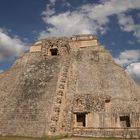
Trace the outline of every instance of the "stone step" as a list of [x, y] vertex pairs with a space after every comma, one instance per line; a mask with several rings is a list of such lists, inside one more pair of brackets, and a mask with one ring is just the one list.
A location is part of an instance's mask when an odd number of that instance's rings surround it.
[[62, 92], [64, 91], [59, 89], [57, 93], [57, 95], [62, 96], [63, 96], [64, 93]]
[[53, 108], [54, 112], [60, 112], [60, 107], [57, 107], [57, 106]]
[[60, 84], [59, 87], [59, 89], [64, 89], [64, 84]]
[[58, 115], [53, 115], [51, 118], [52, 121], [57, 122], [58, 120]]
[[57, 128], [57, 123], [59, 120], [59, 116], [61, 109], [61, 105], [64, 92], [66, 80], [67, 79], [67, 75], [69, 67], [70, 62], [71, 61], [67, 60], [63, 62], [62, 70], [59, 81], [58, 85], [57, 89], [58, 87], [56, 94], [57, 94], [55, 100], [55, 104], [53, 108], [54, 115], [51, 117], [51, 120], [54, 124], [55, 122], [55, 125], [51, 125], [50, 128], [50, 132], [55, 133], [57, 131], [56, 128], [57, 130], [56, 126]]

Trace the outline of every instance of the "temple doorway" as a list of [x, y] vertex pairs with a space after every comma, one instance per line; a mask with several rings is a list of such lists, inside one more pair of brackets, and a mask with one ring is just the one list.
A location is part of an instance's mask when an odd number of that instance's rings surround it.
[[120, 116], [120, 126], [123, 127], [130, 127], [130, 117], [128, 116]]
[[77, 127], [85, 127], [86, 125], [86, 114], [84, 113], [78, 113], [80, 114], [76, 114]]

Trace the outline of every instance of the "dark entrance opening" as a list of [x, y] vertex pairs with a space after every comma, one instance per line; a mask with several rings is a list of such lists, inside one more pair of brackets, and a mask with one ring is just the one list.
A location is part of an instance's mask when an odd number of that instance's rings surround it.
[[128, 116], [120, 116], [120, 123], [121, 127], [130, 127], [130, 117]]
[[110, 99], [106, 99], [105, 102], [106, 103], [110, 103]]
[[56, 48], [52, 48], [51, 50], [50, 48], [51, 55], [54, 56], [58, 55], [58, 49]]
[[85, 127], [86, 125], [86, 115], [83, 113], [79, 114], [76, 115], [77, 122], [77, 126], [80, 127]]

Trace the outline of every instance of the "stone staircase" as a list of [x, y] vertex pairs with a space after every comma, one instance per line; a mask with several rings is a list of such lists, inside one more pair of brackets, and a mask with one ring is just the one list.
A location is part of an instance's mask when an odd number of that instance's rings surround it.
[[63, 62], [62, 67], [60, 71], [60, 75], [58, 81], [56, 92], [56, 96], [54, 100], [54, 104], [52, 112], [51, 121], [49, 130], [50, 134], [54, 134], [56, 133], [58, 129], [58, 125], [60, 117], [61, 111], [63, 110], [62, 105], [64, 95], [66, 87], [67, 78], [70, 64], [70, 60], [68, 56]]
[[48, 55], [48, 50], [45, 46], [41, 48], [43, 49], [42, 50], [41, 54], [46, 60], [46, 58]]

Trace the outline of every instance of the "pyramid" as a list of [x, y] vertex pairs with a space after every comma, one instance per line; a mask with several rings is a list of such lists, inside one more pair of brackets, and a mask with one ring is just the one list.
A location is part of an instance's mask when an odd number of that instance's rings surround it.
[[30, 51], [22, 55], [18, 58], [10, 69], [0, 74], [0, 134], [3, 135], [27, 136], [36, 137], [42, 137], [46, 135], [62, 135], [69, 134], [77, 136], [108, 137], [140, 138], [140, 88], [129, 76], [121, 66], [115, 63], [109, 51], [104, 48], [99, 42], [97, 37], [93, 35], [77, 35], [70, 37], [63, 37], [57, 38], [55, 37], [43, 39], [36, 42], [31, 46]]

